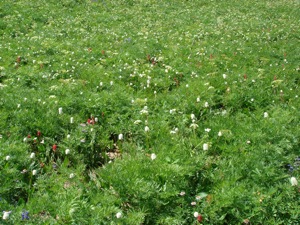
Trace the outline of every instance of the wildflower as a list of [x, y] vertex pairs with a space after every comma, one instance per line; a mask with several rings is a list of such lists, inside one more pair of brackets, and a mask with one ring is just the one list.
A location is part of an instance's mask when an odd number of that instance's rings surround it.
[[201, 200], [202, 197], [200, 196], [196, 196], [196, 200], [198, 201]]
[[116, 218], [118, 218], [118, 219], [122, 217], [122, 213], [121, 212], [117, 212], [119, 213], [116, 213]]
[[123, 134], [122, 133], [118, 135], [118, 140], [123, 140]]
[[44, 139], [39, 143], [44, 144]]
[[103, 82], [100, 82], [99, 85], [102, 86], [103, 86]]
[[113, 81], [110, 81], [110, 85], [112, 86], [113, 85]]
[[268, 118], [268, 116], [269, 116], [267, 112], [264, 112], [264, 118]]
[[65, 152], [66, 155], [70, 154], [70, 149], [66, 149]]
[[199, 214], [198, 212], [194, 212], [194, 217], [197, 218]]
[[72, 172], [69, 176], [70, 179], [74, 178], [75, 176], [74, 172], [73, 174]]
[[185, 196], [183, 195], [187, 194], [183, 191], [181, 191], [179, 195], [181, 196]]
[[70, 138], [70, 134], [68, 134], [67, 136], [68, 140]]
[[144, 107], [140, 112], [140, 114], [143, 114], [148, 115], [148, 108], [149, 107], [145, 106]]
[[9, 219], [9, 214], [10, 216], [11, 211], [3, 211], [3, 220], [5, 220]]
[[27, 171], [28, 170], [24, 169], [20, 172], [23, 174], [27, 173]]
[[37, 174], [37, 170], [33, 170], [32, 173], [33, 177], [34, 176]]
[[33, 153], [35, 152], [31, 153], [30, 157], [31, 159], [35, 158], [35, 153]]
[[150, 157], [152, 159], [150, 160], [155, 160], [157, 156], [155, 155], [157, 154], [152, 153]]
[[203, 146], [203, 150], [208, 150], [208, 146], [209, 147], [207, 143], [204, 143]]
[[220, 130], [218, 133], [219, 138], [220, 137], [222, 136], [222, 132]]
[[21, 215], [22, 216], [22, 220], [29, 220], [29, 212], [27, 211], [23, 211]]
[[138, 120], [134, 121], [134, 124], [138, 124], [142, 122], [141, 120]]
[[148, 126], [145, 126], [145, 132], [149, 132], [150, 130]]
[[207, 107], [205, 108], [209, 107], [209, 103], [207, 102], [205, 102], [204, 107]]
[[223, 78], [226, 79], [227, 75], [225, 74], [223, 74]]
[[55, 153], [57, 149], [57, 145], [55, 143], [52, 147], [52, 149]]
[[74, 122], [74, 118], [72, 116], [70, 119], [70, 123], [73, 124]]
[[196, 202], [191, 202], [191, 205], [194, 206], [196, 205]]
[[192, 123], [190, 126], [191, 128], [195, 129], [199, 126], [195, 123]]
[[40, 137], [41, 135], [41, 131], [38, 130], [37, 132], [37, 136]]
[[10, 160], [10, 156], [8, 155], [5, 157], [6, 161], [9, 161]]
[[194, 114], [191, 114], [191, 119], [193, 120], [197, 119], [196, 118]]
[[200, 102], [200, 97], [197, 97], [196, 102]]
[[206, 133], [207, 131], [207, 133], [211, 131], [211, 129], [210, 128], [206, 128], [205, 131]]
[[200, 213], [197, 217], [197, 221], [200, 222], [202, 222], [203, 218], [201, 214]]
[[61, 106], [58, 110], [59, 114], [62, 114], [63, 112], [62, 108]]
[[244, 219], [243, 222], [243, 224], [247, 225], [250, 224], [250, 220], [248, 219]]
[[176, 112], [176, 109], [172, 109], [168, 112], [170, 112], [170, 114], [172, 114]]
[[249, 140], [248, 139], [246, 143], [248, 144], [251, 144], [251, 141]]
[[297, 186], [298, 184], [298, 182], [296, 178], [295, 177], [291, 177], [290, 181], [292, 186]]

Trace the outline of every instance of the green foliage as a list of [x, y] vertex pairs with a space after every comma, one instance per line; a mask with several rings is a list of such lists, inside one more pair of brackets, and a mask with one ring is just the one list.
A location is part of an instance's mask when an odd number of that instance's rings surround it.
[[24, 1], [0, 1], [0, 182], [0, 224], [234, 224], [299, 224], [299, 187], [291, 178], [299, 179], [300, 154], [299, 149], [299, 60], [299, 1], [255, 1], [182, 1], [124, 0], [120, 1], [92, 0]]

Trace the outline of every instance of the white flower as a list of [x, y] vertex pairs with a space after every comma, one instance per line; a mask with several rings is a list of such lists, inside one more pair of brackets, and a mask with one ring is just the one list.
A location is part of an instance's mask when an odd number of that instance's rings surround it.
[[10, 156], [8, 155], [5, 157], [6, 161], [9, 161], [10, 160]]
[[203, 146], [203, 150], [208, 150], [209, 147], [207, 143], [204, 143]]
[[196, 219], [199, 215], [199, 213], [198, 212], [194, 212], [194, 216]]
[[110, 81], [110, 85], [112, 86], [113, 85], [113, 81]]
[[170, 112], [170, 114], [172, 114], [176, 112], [176, 109], [172, 109], [168, 112]]
[[149, 132], [150, 130], [148, 126], [145, 126], [145, 132]]
[[205, 108], [209, 107], [209, 106], [208, 102], [205, 102], [204, 107], [207, 107]]
[[74, 118], [72, 116], [70, 119], [70, 123], [73, 124], [74, 122]]
[[206, 128], [205, 131], [206, 132], [210, 132], [212, 130], [210, 128]]
[[200, 102], [200, 97], [197, 97], [196, 101], [199, 102]]
[[195, 123], [192, 123], [190, 126], [191, 128], [195, 129], [199, 126]]
[[122, 213], [121, 212], [117, 212], [119, 213], [116, 213], [116, 218], [118, 218], [118, 219], [122, 217]]
[[58, 110], [60, 115], [61, 113], [62, 115], [63, 110], [62, 112], [62, 108], [61, 106]]
[[196, 118], [194, 114], [191, 114], [191, 119], [193, 120], [197, 119]]
[[32, 173], [33, 177], [34, 176], [37, 174], [37, 170], [33, 170]]
[[146, 106], [145, 105], [144, 110], [143, 108], [140, 112], [140, 114], [143, 114], [148, 115], [148, 111]]
[[31, 159], [35, 158], [35, 153], [33, 153], [35, 152], [31, 153], [30, 157]]
[[226, 79], [227, 75], [225, 74], [223, 74], [223, 78]]
[[70, 154], [70, 149], [66, 149], [65, 152], [66, 155]]
[[102, 86], [103, 86], [103, 82], [100, 82], [99, 85]]
[[191, 202], [191, 205], [194, 206], [198, 203], [195, 202]]
[[170, 131], [170, 134], [175, 134], [179, 131], [178, 128], [174, 128], [176, 129]]
[[153, 160], [157, 158], [155, 157], [157, 157], [155, 153], [152, 153], [150, 157], [152, 161]]
[[295, 177], [291, 177], [290, 181], [292, 186], [297, 186], [298, 184], [297, 179]]
[[220, 130], [218, 133], [219, 138], [220, 137], [222, 136], [222, 132]]
[[135, 123], [133, 124], [139, 124], [143, 121], [139, 120], [137, 120], [133, 122]]
[[268, 118], [269, 116], [267, 112], [264, 112], [264, 118]]
[[72, 172], [69, 176], [70, 179], [74, 178], [75, 176], [74, 172], [73, 174]]
[[3, 211], [3, 220], [5, 220], [9, 219], [9, 214], [10, 216], [11, 211]]
[[181, 196], [185, 196], [183, 195], [187, 194], [183, 191], [181, 191], [179, 195]]
[[118, 140], [123, 140], [123, 134], [122, 133], [118, 135]]
[[67, 136], [68, 140], [70, 138], [70, 134], [68, 134]]

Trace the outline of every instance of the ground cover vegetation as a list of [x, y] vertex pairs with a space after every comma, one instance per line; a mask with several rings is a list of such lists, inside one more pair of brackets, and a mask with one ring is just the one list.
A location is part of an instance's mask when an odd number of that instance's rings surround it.
[[300, 75], [300, 2], [296, 0], [191, 0], [187, 1], [135, 0], [38, 0], [7, 0], [0, 3], [0, 224], [210, 224], [300, 224], [300, 188], [298, 184], [300, 159], [299, 93]]

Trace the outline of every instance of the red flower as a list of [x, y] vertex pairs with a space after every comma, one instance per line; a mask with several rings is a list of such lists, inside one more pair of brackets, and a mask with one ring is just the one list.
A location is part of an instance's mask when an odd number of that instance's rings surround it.
[[87, 121], [88, 124], [93, 124], [93, 126], [95, 122], [93, 116], [91, 120], [90, 117]]
[[38, 137], [41, 136], [41, 130], [40, 132], [38, 129], [37, 134]]
[[27, 138], [31, 138], [31, 136], [32, 135], [28, 134]]
[[202, 215], [198, 215], [197, 220], [198, 222], [202, 222], [203, 218]]
[[57, 149], [57, 145], [55, 143], [52, 147], [52, 148], [55, 153]]
[[244, 75], [244, 79], [246, 80], [247, 79], [247, 75], [245, 73]]

